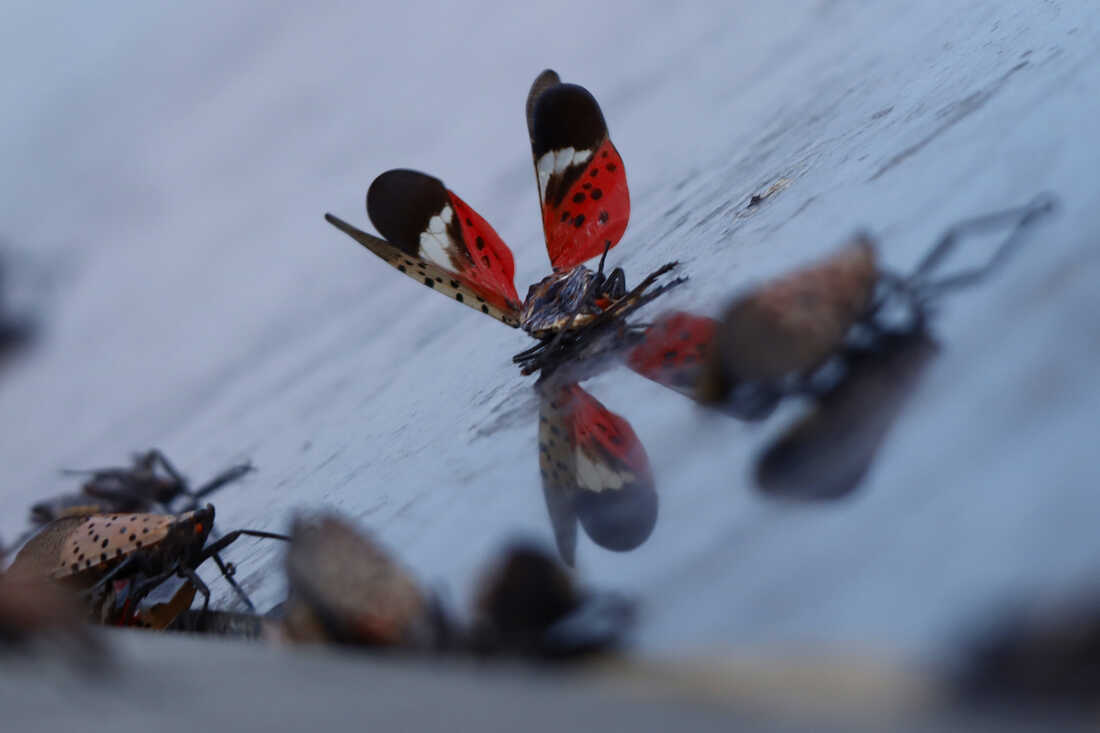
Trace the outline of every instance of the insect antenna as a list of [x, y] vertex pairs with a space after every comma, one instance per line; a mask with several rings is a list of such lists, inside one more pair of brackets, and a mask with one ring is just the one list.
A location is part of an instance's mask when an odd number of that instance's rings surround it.
[[154, 448], [143, 454], [137, 454], [135, 457], [135, 467], [147, 467], [152, 471], [158, 463], [172, 480], [181, 486], [186, 486], [186, 480], [182, 475], [159, 449]]
[[233, 577], [234, 572], [222, 559], [219, 554], [215, 553], [211, 556], [217, 565], [223, 576], [245, 604], [250, 612], [255, 612], [255, 607], [248, 596]]

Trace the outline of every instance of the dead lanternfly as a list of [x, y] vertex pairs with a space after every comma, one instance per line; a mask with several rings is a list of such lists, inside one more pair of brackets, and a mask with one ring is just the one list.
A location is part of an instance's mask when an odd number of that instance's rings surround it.
[[437, 647], [446, 636], [446, 623], [435, 601], [422, 591], [406, 570], [371, 538], [337, 515], [327, 515], [311, 518], [299, 518], [294, 522], [286, 560], [289, 594], [284, 613], [284, 628], [287, 636], [295, 641], [336, 643], [377, 647], [423, 649]]
[[[124, 614], [136, 609], [147, 594], [170, 577], [178, 576], [189, 581], [204, 598], [203, 609], [209, 607], [210, 591], [195, 571], [205, 560], [213, 558], [229, 583], [251, 609], [251, 603], [218, 553], [242, 536], [288, 540], [284, 535], [264, 531], [237, 529], [207, 545], [214, 520], [214, 507], [209, 505], [177, 516], [141, 513], [99, 514], [81, 517], [63, 517], [45, 526], [22, 547], [9, 570], [13, 577], [32, 582], [50, 582], [78, 590], [88, 601], [90, 614], [94, 619], [104, 611], [104, 602], [111, 603], [113, 598], [109, 591], [114, 581], [130, 581], [125, 593]], [[114, 614], [107, 612], [108, 619], [113, 620]]]
[[83, 471], [65, 471], [70, 475], [88, 476], [79, 493], [62, 495], [37, 503], [31, 507], [31, 521], [37, 524], [44, 524], [60, 517], [103, 513], [148, 512], [158, 509], [172, 511], [172, 504], [181, 497], [187, 497], [188, 503], [185, 508], [194, 509], [200, 500], [229, 483], [237, 480], [254, 469], [250, 463], [232, 466], [195, 490], [191, 490], [188, 482], [159, 450], [154, 449], [134, 455], [133, 464], [130, 468], [108, 468]]
[[603, 651], [618, 645], [634, 621], [634, 608], [631, 602], [615, 594], [586, 592], [577, 587], [570, 573], [539, 548], [526, 544], [516, 544], [505, 551], [484, 571], [478, 585], [474, 603], [473, 649], [480, 653], [507, 653], [546, 658], [564, 659]]
[[406, 275], [512, 327], [521, 327], [540, 342], [514, 358], [525, 374], [550, 370], [591, 348], [594, 340], [623, 330], [623, 318], [683, 280], [678, 279], [650, 290], [659, 277], [677, 266], [674, 262], [658, 269], [632, 290], [627, 290], [623, 271], [617, 268], [605, 277], [602, 258], [596, 273], [582, 264], [608, 251], [618, 243], [629, 221], [629, 194], [622, 160], [610, 139], [602, 111], [593, 96], [581, 86], [562, 83], [556, 73], [547, 69], [535, 79], [528, 96], [526, 110], [546, 243], [553, 273], [531, 286], [522, 304], [514, 286], [513, 254], [489, 224], [438, 179], [412, 170], [392, 170], [379, 175], [371, 185], [366, 198], [369, 217], [383, 238], [371, 235], [327, 213], [325, 219]]
[[[785, 394], [820, 391], [819, 380], [831, 385], [837, 378], [829, 366], [835, 365], [843, 376], [845, 349], [872, 350], [888, 336], [923, 331], [930, 311], [943, 294], [976, 282], [993, 270], [1018, 243], [1025, 229], [1054, 207], [1051, 198], [1042, 196], [1025, 206], [965, 221], [952, 227], [925, 257], [912, 274], [904, 277], [880, 269], [871, 240], [861, 234], [837, 253], [818, 264], [786, 276], [736, 299], [719, 320], [698, 381], [696, 397], [705, 404], [737, 403], [768, 404]], [[1012, 232], [983, 266], [937, 278], [933, 273], [964, 235], [1010, 226]]]

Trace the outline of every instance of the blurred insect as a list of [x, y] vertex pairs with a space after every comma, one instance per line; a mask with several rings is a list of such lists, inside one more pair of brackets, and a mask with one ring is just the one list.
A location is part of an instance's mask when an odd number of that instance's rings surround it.
[[960, 701], [971, 706], [977, 703], [1011, 704], [1014, 711], [1030, 708], [1042, 710], [1060, 709], [1091, 713], [1093, 720], [1100, 706], [1100, 592], [1093, 586], [1068, 596], [1019, 602], [1006, 611], [1003, 607], [980, 615], [983, 627], [970, 632], [954, 675], [954, 690]]
[[[6, 646], [20, 645], [39, 637], [61, 638], [74, 640], [87, 650], [98, 650], [98, 646], [86, 630], [77, 605], [69, 595], [50, 585], [32, 582], [10, 572], [0, 573], [0, 651]], [[0, 566], [4, 560], [4, 554], [0, 551]]]
[[285, 634], [294, 641], [335, 643], [389, 648], [428, 649], [440, 647], [448, 636], [448, 623], [437, 603], [423, 591], [407, 571], [370, 537], [339, 516], [323, 515], [310, 518], [299, 518], [294, 521], [286, 561], [289, 592], [283, 613]]
[[135, 455], [131, 468], [109, 468], [89, 470], [66, 470], [65, 475], [88, 476], [79, 493], [60, 495], [35, 504], [31, 508], [31, 522], [38, 524], [44, 524], [64, 516], [76, 516], [100, 513], [145, 513], [158, 509], [172, 513], [174, 503], [181, 497], [186, 497], [187, 501], [183, 509], [195, 509], [203, 498], [254, 470], [250, 463], [239, 464], [224, 471], [195, 490], [191, 490], [188, 482], [159, 450], [153, 449]]
[[481, 654], [507, 653], [546, 658], [565, 659], [604, 651], [619, 646], [634, 620], [634, 604], [617, 594], [586, 592], [578, 588], [570, 574], [543, 551], [532, 545], [520, 543], [510, 547], [483, 572], [474, 601], [473, 649]]
[[[1041, 195], [1028, 205], [965, 221], [951, 228], [906, 278], [878, 268], [872, 239], [862, 233], [829, 258], [748, 292], [734, 301], [719, 320], [680, 311], [659, 316], [627, 354], [626, 365], [642, 375], [736, 417], [754, 421], [768, 416], [783, 397], [798, 395], [811, 397], [809, 412], [771, 444], [756, 461], [755, 482], [768, 494], [807, 499], [834, 499], [847, 495], [860, 483], [905, 400], [938, 349], [928, 329], [929, 318], [943, 295], [981, 281], [1015, 250], [1027, 229], [1054, 206], [1051, 197]], [[982, 266], [936, 277], [934, 272], [966, 236], [1009, 227], [1012, 231]]]
[[8, 293], [10, 289], [8, 282], [6, 261], [6, 253], [0, 251], [0, 362], [10, 354], [27, 345], [34, 339], [36, 328], [31, 318], [14, 313], [10, 303]]
[[[1027, 228], [1053, 208], [1053, 199], [1042, 195], [1028, 205], [964, 221], [949, 229], [909, 276], [901, 276], [878, 268], [873, 241], [861, 233], [835, 254], [820, 263], [778, 279], [735, 300], [720, 318], [698, 382], [696, 396], [702, 403], [744, 405], [747, 413], [765, 409], [783, 396], [797, 393], [820, 394], [844, 378], [846, 349], [853, 346], [857, 353], [870, 353], [896, 335], [924, 331], [933, 308], [945, 294], [975, 284], [995, 269], [1019, 244]], [[982, 266], [938, 277], [934, 273], [964, 236], [1007, 227], [1012, 232]]]
[[[629, 193], [622, 160], [610, 139], [602, 111], [593, 96], [581, 86], [562, 83], [556, 73], [548, 69], [537, 77], [528, 95], [526, 111], [546, 243], [553, 273], [531, 286], [522, 304], [514, 286], [514, 255], [489, 224], [438, 179], [412, 170], [389, 170], [376, 178], [367, 192], [367, 213], [383, 238], [375, 237], [327, 213], [325, 219], [406, 275], [512, 327], [521, 327], [540, 343], [514, 357], [524, 374], [547, 372], [572, 359], [618, 348], [618, 338], [628, 331], [624, 318], [683, 280], [677, 279], [651, 290], [657, 279], [677, 266], [675, 262], [662, 266], [629, 292], [621, 268], [604, 275], [605, 256], [621, 239], [629, 219]], [[582, 264], [599, 255], [603, 256], [595, 273]]]
[[604, 548], [621, 552], [635, 549], [649, 537], [656, 523], [658, 512], [658, 498], [646, 451], [630, 425], [623, 417], [611, 412], [576, 383], [541, 380], [536, 388], [540, 396], [539, 423], [539, 463], [544, 495], [559, 554], [568, 566], [574, 565], [578, 520], [592, 540]]
[[[22, 547], [9, 570], [12, 576], [38, 582], [51, 581], [59, 585], [79, 590], [92, 618], [112, 623], [119, 619], [129, 619], [146, 595], [170, 577], [178, 576], [189, 581], [204, 598], [203, 611], [208, 609], [211, 592], [195, 571], [206, 560], [212, 558], [242, 601], [251, 609], [251, 601], [233, 578], [233, 571], [220, 557], [219, 552], [242, 536], [288, 540], [284, 535], [264, 531], [237, 529], [207, 545], [214, 520], [214, 507], [208, 504], [202, 508], [176, 515], [139, 513], [125, 514], [99, 514], [82, 517], [63, 517], [48, 524]], [[129, 581], [120, 585], [115, 581]]]
[[757, 485], [770, 495], [799, 499], [838, 499], [850, 494], [862, 481], [905, 402], [915, 389], [916, 384], [938, 352], [938, 346], [924, 329], [911, 332], [885, 334], [875, 340], [871, 348], [849, 347], [843, 354], [846, 368], [845, 377], [815, 396], [807, 412], [769, 445], [756, 460], [754, 474]]

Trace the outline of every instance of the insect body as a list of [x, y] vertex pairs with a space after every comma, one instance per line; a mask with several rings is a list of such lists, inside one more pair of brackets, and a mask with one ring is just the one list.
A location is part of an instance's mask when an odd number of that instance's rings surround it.
[[500, 554], [482, 574], [474, 602], [474, 627], [471, 636], [474, 650], [481, 653], [507, 653], [558, 659], [570, 658], [598, 652], [617, 646], [634, 621], [634, 606], [630, 601], [614, 594], [589, 591], [579, 588], [571, 575], [538, 547], [519, 542]]
[[339, 516], [327, 515], [311, 518], [299, 518], [294, 523], [286, 564], [290, 591], [285, 611], [284, 628], [291, 639], [298, 641], [321, 641], [377, 647], [426, 648], [436, 646], [443, 637], [444, 624], [436, 606], [404, 568], [370, 537]]
[[[861, 358], [898, 336], [925, 330], [929, 316], [943, 294], [979, 281], [1011, 252], [1029, 226], [1052, 209], [1053, 201], [1045, 195], [1025, 206], [965, 221], [951, 228], [909, 276], [900, 276], [879, 267], [873, 242], [865, 235], [859, 235], [831, 256], [818, 263], [776, 279], [733, 300], [714, 327], [713, 338], [697, 383], [696, 397], [703, 403], [773, 402], [788, 393], [819, 394], [845, 375], [845, 354], [850, 351]], [[934, 273], [964, 235], [1007, 227], [1012, 231], [984, 265], [937, 278]]]
[[134, 456], [133, 465], [128, 468], [108, 468], [85, 471], [66, 471], [67, 474], [88, 476], [79, 493], [62, 495], [37, 503], [31, 507], [31, 521], [37, 524], [44, 524], [65, 515], [83, 515], [97, 513], [150, 512], [157, 508], [171, 510], [173, 503], [182, 496], [188, 497], [188, 508], [196, 508], [199, 500], [253, 470], [250, 463], [236, 465], [219, 474], [195, 490], [191, 490], [188, 482], [159, 450], [153, 449]]
[[[203, 608], [208, 607], [210, 592], [194, 570], [207, 559], [213, 558], [231, 585], [248, 606], [252, 606], [218, 553], [242, 535], [286, 540], [284, 535], [251, 530], [236, 530], [208, 545], [207, 541], [214, 523], [214, 507], [209, 505], [178, 515], [141, 514], [99, 514], [82, 517], [64, 517], [48, 524], [21, 548], [9, 571], [13, 576], [30, 580], [49, 581], [81, 591], [89, 599], [91, 614], [112, 621], [117, 617], [103, 604], [106, 598], [125, 601], [119, 613], [126, 614], [136, 607], [147, 594], [170, 577], [177, 575], [189, 581], [204, 598]], [[117, 598], [108, 592], [115, 581], [128, 581], [125, 594]]]
[[619, 325], [624, 317], [681, 281], [676, 280], [650, 291], [657, 277], [676, 267], [668, 263], [629, 292], [621, 268], [607, 275], [587, 269], [583, 263], [612, 249], [620, 239], [629, 221], [629, 195], [622, 160], [610, 139], [599, 103], [581, 86], [561, 83], [557, 74], [547, 69], [535, 80], [527, 99], [527, 118], [545, 237], [553, 273], [531, 287], [522, 304], [514, 287], [514, 261], [511, 252], [491, 226], [437, 178], [407, 169], [390, 170], [377, 177], [367, 192], [367, 212], [382, 238], [364, 232], [328, 213], [326, 219], [403, 273], [510, 326], [521, 327], [541, 343], [515, 357], [524, 372], [549, 371], [585, 348], [594, 336]]

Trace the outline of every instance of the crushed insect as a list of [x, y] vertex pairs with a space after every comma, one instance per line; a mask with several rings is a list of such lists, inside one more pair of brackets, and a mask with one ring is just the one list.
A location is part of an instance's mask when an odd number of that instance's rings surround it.
[[[369, 234], [328, 213], [325, 219], [406, 275], [509, 326], [522, 328], [539, 342], [513, 358], [524, 374], [547, 373], [572, 360], [615, 350], [639, 332], [624, 324], [627, 316], [683, 281], [681, 277], [654, 288], [658, 278], [676, 268], [677, 262], [665, 264], [629, 291], [621, 267], [604, 275], [606, 255], [620, 240], [629, 222], [629, 194], [623, 162], [610, 139], [603, 113], [594, 97], [581, 86], [563, 83], [555, 72], [546, 69], [533, 83], [525, 106], [546, 244], [553, 272], [531, 287], [522, 303], [514, 286], [514, 261], [511, 251], [489, 224], [438, 179], [415, 171], [400, 169], [385, 172], [376, 178], [367, 192], [367, 214], [383, 238]], [[594, 273], [582, 264], [602, 254], [599, 268]]]
[[173, 512], [175, 502], [183, 496], [187, 501], [183, 509], [195, 509], [201, 500], [227, 484], [238, 480], [254, 469], [250, 462], [232, 466], [193, 491], [187, 480], [159, 450], [153, 449], [135, 455], [130, 468], [109, 468], [86, 470], [65, 470], [66, 475], [87, 476], [79, 493], [59, 495], [31, 506], [31, 521], [36, 524], [44, 524], [64, 516], [73, 516], [117, 512], [151, 512], [155, 510]]

